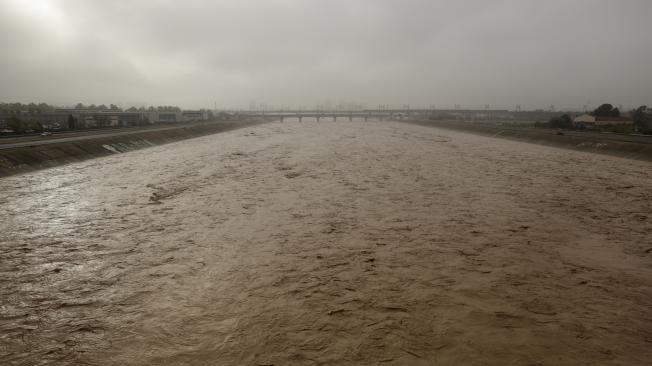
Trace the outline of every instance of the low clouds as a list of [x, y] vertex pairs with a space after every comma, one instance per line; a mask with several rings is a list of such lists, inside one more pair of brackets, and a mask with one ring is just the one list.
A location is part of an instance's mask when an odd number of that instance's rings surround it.
[[251, 99], [274, 105], [308, 106], [345, 101], [370, 105], [401, 104], [484, 106], [542, 108], [554, 103], [559, 108], [576, 108], [605, 101], [628, 106], [652, 103], [652, 75], [648, 61], [652, 59], [652, 19], [652, 3], [644, 0], [581, 0], [523, 1], [331, 0], [199, 1], [3, 0], [0, 4], [0, 101], [43, 101], [55, 103], [108, 103], [179, 104], [186, 107], [209, 107], [216, 101], [220, 107], [246, 107]]

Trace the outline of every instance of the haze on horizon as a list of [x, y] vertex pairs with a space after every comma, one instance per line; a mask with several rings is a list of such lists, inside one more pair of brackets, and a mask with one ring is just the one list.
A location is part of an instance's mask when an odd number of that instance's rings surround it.
[[334, 0], [330, 1], [274, 0], [179, 1], [159, 0], [128, 1], [72, 0], [0, 0], [0, 102], [25, 102], [165, 105], [172, 104], [190, 108], [212, 107], [215, 102], [219, 108], [247, 108], [252, 100], [272, 106], [311, 107], [317, 104], [360, 103], [368, 106], [408, 104], [449, 108], [456, 104], [469, 108], [512, 108], [519, 104], [525, 109], [545, 108], [578, 109], [608, 102], [629, 108], [652, 102], [652, 17], [652, 3], [648, 0], [502, 0], [498, 1], [370, 0]]

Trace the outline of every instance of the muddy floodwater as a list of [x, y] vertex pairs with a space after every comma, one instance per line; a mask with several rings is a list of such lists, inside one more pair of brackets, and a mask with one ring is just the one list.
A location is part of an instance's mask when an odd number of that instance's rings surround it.
[[0, 365], [651, 365], [652, 357], [652, 164], [393, 122], [300, 122], [286, 120], [12, 177], [0, 179]]

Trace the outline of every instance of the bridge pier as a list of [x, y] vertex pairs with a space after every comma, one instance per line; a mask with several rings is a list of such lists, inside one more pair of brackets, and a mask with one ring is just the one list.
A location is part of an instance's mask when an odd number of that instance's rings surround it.
[[284, 121], [284, 117], [282, 115], [280, 118], [280, 122], [283, 122]]
[[337, 120], [337, 116], [334, 115], [333, 118], [333, 122], [336, 122]]
[[368, 121], [368, 117], [366, 114], [364, 117], [364, 121], [367, 122]]
[[302, 116], [298, 116], [298, 121], [301, 122], [302, 122]]
[[320, 116], [316, 116], [316, 121], [319, 122], [320, 120]]
[[349, 115], [349, 121], [352, 122], [353, 120], [353, 116], [351, 115]]

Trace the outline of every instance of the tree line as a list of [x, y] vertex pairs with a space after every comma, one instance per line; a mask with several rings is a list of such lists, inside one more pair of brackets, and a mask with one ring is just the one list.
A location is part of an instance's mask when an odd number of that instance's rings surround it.
[[[58, 109], [64, 109], [70, 107], [51, 105], [43, 102], [39, 103], [19, 103], [21, 102], [13, 103], [0, 102], [0, 110], [6, 114], [11, 114], [26, 111], [24, 112], [35, 113], [52, 112]], [[169, 106], [129, 107], [128, 109], [124, 109], [114, 104], [109, 104], [108, 108], [105, 104], [96, 105], [92, 104], [86, 105], [82, 103], [77, 103], [72, 109], [100, 110], [113, 111], [146, 112], [163, 111], [171, 111], [180, 112], [181, 108], [177, 106]]]
[[[31, 132], [41, 132], [48, 128], [73, 130], [84, 127], [83, 121], [78, 120], [78, 113], [67, 109], [75, 109], [85, 112], [103, 111], [108, 112], [133, 112], [137, 113], [160, 112], [183, 112], [179, 106], [172, 105], [131, 107], [124, 109], [114, 104], [109, 104], [108, 108], [104, 103], [99, 105], [78, 103], [73, 107], [67, 106], [57, 106], [44, 103], [12, 103], [0, 102], [0, 134], [14, 133], [19, 134]], [[216, 114], [211, 110], [200, 109], [206, 114], [208, 120], [227, 120], [232, 118], [233, 116], [223, 112]], [[97, 114], [95, 118], [94, 127], [102, 128], [110, 125], [107, 115]], [[66, 121], [57, 118], [57, 123], [53, 123], [47, 114], [55, 111], [68, 114]], [[150, 118], [145, 113], [137, 124], [150, 124]]]
[[[0, 122], [4, 121], [5, 128], [19, 134], [27, 132], [40, 132], [44, 131], [44, 127], [39, 117], [40, 115], [53, 112], [59, 109], [65, 109], [70, 107], [59, 106], [43, 103], [19, 103], [21, 102], [13, 103], [0, 102]], [[135, 112], [154, 112], [158, 111], [175, 112], [180, 112], [181, 108], [177, 106], [168, 106], [130, 107], [125, 110], [115, 104], [109, 104], [108, 108], [105, 104], [96, 105], [94, 104], [86, 105], [82, 103], [78, 103], [72, 109], [94, 111]], [[79, 127], [78, 122], [74, 116], [70, 115], [67, 120], [66, 126], [60, 126], [69, 129], [75, 129]], [[28, 118], [23, 118], [23, 112], [29, 114]]]
[[[644, 105], [627, 113], [633, 122], [631, 126], [624, 125], [608, 126], [605, 129], [615, 132], [636, 132], [646, 134], [652, 134], [652, 115], [647, 106]], [[565, 114], [551, 119], [546, 123], [537, 122], [534, 126], [562, 129], [566, 129], [583, 128], [574, 125], [573, 120], [569, 114]], [[608, 103], [601, 105], [591, 112], [589, 114], [597, 118], [608, 118], [606, 117], [618, 118], [622, 117], [621, 111], [616, 107]]]

